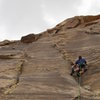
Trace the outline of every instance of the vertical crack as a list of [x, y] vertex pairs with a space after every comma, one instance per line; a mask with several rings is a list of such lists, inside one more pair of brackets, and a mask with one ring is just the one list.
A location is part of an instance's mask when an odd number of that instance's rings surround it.
[[20, 80], [20, 76], [22, 75], [23, 69], [24, 60], [22, 60], [18, 66], [19, 67], [15, 68], [15, 71], [17, 71], [17, 76], [13, 78], [16, 78], [12, 81], [15, 81], [10, 85], [2, 89], [3, 94], [7, 95], [8, 94], [12, 93], [14, 90], [18, 85]]

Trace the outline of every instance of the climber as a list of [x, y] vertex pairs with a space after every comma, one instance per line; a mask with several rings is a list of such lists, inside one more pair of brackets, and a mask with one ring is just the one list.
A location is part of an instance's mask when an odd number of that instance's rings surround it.
[[85, 59], [83, 58], [81, 57], [83, 56], [79, 56], [78, 60], [76, 60], [75, 64], [72, 64], [72, 70], [71, 75], [73, 75], [75, 71], [76, 72], [77, 72], [78, 77], [79, 76], [83, 74], [87, 69], [86, 68], [87, 63]]

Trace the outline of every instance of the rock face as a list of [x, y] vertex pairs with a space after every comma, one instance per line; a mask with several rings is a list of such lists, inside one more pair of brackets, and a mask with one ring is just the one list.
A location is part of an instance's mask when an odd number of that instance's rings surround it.
[[[8, 45], [0, 46], [0, 100], [54, 100], [100, 100], [100, 46], [100, 15], [96, 16], [77, 16], [66, 20], [59, 24], [55, 27], [44, 32], [40, 35], [36, 35], [32, 34], [22, 37], [21, 41], [19, 41], [12, 43]], [[71, 76], [70, 77], [71, 67], [70, 63], [75, 61], [79, 55], [81, 55], [87, 59], [88, 65], [88, 71], [82, 76], [80, 85], [78, 84], [77, 77], [75, 78]]]

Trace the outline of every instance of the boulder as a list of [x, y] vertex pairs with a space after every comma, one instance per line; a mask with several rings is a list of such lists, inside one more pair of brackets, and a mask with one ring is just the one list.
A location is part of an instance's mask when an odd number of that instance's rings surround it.
[[21, 39], [21, 42], [24, 43], [31, 43], [35, 41], [36, 40], [37, 40], [35, 35], [34, 34], [30, 34], [25, 36], [24, 35]]

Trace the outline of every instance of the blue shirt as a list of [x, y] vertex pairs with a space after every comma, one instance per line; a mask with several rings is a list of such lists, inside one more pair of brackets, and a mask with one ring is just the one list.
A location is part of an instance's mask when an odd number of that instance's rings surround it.
[[83, 58], [81, 59], [79, 59], [74, 63], [79, 65], [82, 64], [86, 64], [86, 60]]

